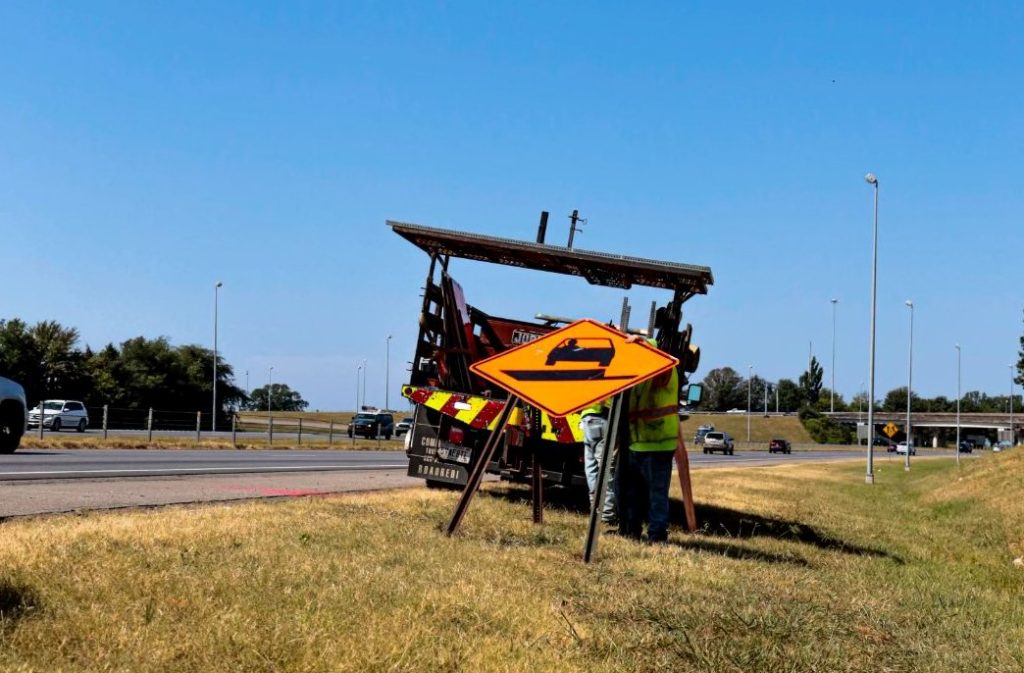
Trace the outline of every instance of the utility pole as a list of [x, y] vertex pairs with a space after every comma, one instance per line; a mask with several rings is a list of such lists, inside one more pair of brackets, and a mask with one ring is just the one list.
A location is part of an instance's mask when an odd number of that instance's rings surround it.
[[579, 217], [579, 213], [577, 209], [574, 209], [570, 215], [571, 225], [567, 247], [571, 250], [573, 243], [574, 235], [578, 228], [578, 223], [587, 223], [587, 220]]

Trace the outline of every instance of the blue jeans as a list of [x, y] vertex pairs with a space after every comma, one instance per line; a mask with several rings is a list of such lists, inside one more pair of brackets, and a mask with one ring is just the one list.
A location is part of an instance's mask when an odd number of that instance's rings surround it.
[[[596, 491], [601, 461], [605, 443], [606, 419], [596, 415], [589, 415], [581, 419], [580, 425], [584, 440], [584, 468], [592, 505], [597, 496]], [[614, 521], [617, 515], [614, 482], [615, 466], [614, 462], [615, 456], [612, 456], [612, 465], [609, 473], [604, 504], [600, 514], [603, 521]]]
[[630, 450], [621, 453], [619, 466], [620, 530], [625, 535], [636, 538], [640, 537], [645, 519], [647, 524], [647, 539], [652, 542], [661, 542], [667, 539], [669, 516], [669, 502], [668, 495], [671, 479], [674, 451], [640, 452]]

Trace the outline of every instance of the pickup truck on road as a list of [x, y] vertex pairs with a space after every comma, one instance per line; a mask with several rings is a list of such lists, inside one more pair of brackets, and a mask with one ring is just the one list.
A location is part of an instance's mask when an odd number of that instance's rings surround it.
[[0, 454], [12, 453], [18, 448], [21, 438], [27, 429], [27, 406], [24, 390], [21, 385], [7, 378], [0, 377]]

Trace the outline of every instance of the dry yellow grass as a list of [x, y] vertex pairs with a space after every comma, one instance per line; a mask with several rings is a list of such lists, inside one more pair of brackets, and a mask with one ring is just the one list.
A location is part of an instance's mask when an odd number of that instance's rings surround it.
[[[766, 449], [768, 441], [773, 438], [784, 438], [795, 444], [815, 444], [797, 416], [772, 416], [766, 417], [753, 412], [750, 419], [751, 431], [751, 441], [763, 445]], [[705, 414], [693, 413], [683, 422], [685, 435], [688, 442], [693, 438], [699, 425], [711, 424], [719, 431], [729, 432], [737, 441], [745, 442], [747, 435], [747, 420], [745, 414]]]
[[456, 539], [440, 533], [451, 513], [456, 494], [423, 490], [197, 508], [188, 507], [6, 521], [0, 532], [0, 670], [21, 671], [644, 671], [1011, 671], [1024, 667], [1021, 589], [1024, 573], [1012, 567], [1004, 536], [988, 533], [984, 522], [996, 514], [983, 499], [952, 493], [954, 484], [1004, 484], [986, 456], [956, 472], [947, 461], [920, 461], [909, 475], [899, 465], [879, 464], [875, 487], [865, 487], [860, 466], [834, 465], [697, 471], [694, 478], [703, 532], [693, 537], [673, 531], [667, 546], [647, 547], [613, 536], [602, 537], [599, 563], [585, 567], [579, 560], [585, 523], [575, 503], [552, 498], [544, 526], [531, 525], [524, 489], [494, 484], [477, 499]]

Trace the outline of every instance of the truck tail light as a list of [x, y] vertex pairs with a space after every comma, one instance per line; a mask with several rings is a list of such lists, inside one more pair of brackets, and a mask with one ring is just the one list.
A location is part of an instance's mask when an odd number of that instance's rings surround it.
[[461, 428], [453, 427], [449, 429], [448, 437], [448, 441], [453, 444], [462, 445], [464, 438], [464, 432]]

